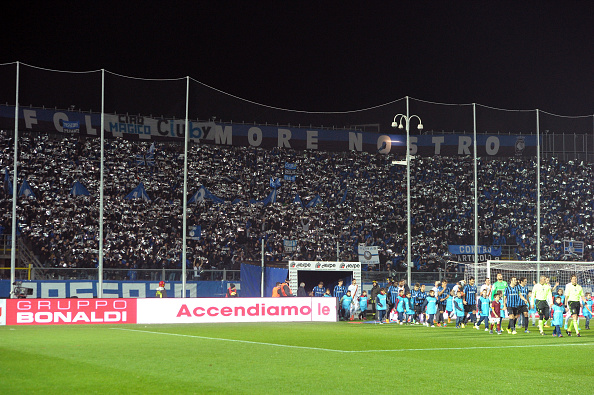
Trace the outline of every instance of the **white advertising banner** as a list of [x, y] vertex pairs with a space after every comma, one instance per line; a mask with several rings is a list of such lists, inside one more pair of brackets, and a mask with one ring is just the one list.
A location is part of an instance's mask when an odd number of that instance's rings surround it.
[[6, 325], [6, 299], [0, 299], [0, 325]]
[[294, 297], [284, 298], [190, 298], [182, 299], [178, 298], [164, 299], [138, 299], [137, 310], [137, 323], [142, 324], [197, 323], [265, 322], [337, 322], [337, 303], [336, 298], [300, 298]]

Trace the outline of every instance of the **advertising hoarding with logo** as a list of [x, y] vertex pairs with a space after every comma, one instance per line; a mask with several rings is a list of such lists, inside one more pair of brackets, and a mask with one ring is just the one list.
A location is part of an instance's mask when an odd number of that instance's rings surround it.
[[6, 299], [6, 325], [41, 324], [130, 324], [136, 323], [137, 299], [82, 299], [75, 298], [71, 299]]

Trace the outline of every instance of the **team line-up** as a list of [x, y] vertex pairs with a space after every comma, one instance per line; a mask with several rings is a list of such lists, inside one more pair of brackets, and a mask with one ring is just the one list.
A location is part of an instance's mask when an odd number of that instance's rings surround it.
[[581, 311], [585, 319], [585, 329], [589, 329], [589, 323], [592, 316], [593, 300], [590, 292], [585, 293], [577, 281], [577, 275], [571, 275], [571, 282], [565, 286], [565, 290], [557, 283], [551, 288], [549, 277], [541, 276], [539, 282], [534, 284], [532, 290], [528, 289], [526, 277], [511, 277], [508, 285], [499, 272], [496, 282], [491, 285], [489, 278], [478, 290], [474, 278], [470, 278], [467, 285], [462, 281], [448, 291], [447, 280], [438, 281], [432, 289], [426, 292], [425, 285], [415, 284], [412, 290], [393, 284], [387, 288], [380, 288], [375, 281], [369, 296], [365, 290], [359, 295], [343, 288], [341, 282], [335, 289], [340, 305], [340, 318], [344, 320], [352, 320], [357, 313], [360, 319], [365, 319], [369, 302], [376, 314], [375, 318], [380, 324], [392, 322], [400, 324], [421, 324], [429, 327], [446, 326], [454, 319], [456, 328], [464, 328], [469, 320], [477, 331], [484, 322], [484, 331], [500, 334], [503, 317], [508, 317], [507, 333], [517, 335], [517, 327], [523, 327], [525, 333], [530, 333], [528, 326], [531, 317], [534, 327], [538, 315], [538, 328], [541, 335], [545, 335], [544, 328], [549, 326], [548, 322], [552, 317], [553, 336], [562, 337], [561, 325], [569, 337], [574, 333], [580, 338], [579, 317]]

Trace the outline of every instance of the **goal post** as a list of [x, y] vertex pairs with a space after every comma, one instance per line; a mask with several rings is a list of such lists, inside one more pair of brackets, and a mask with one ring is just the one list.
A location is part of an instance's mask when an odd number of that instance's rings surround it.
[[549, 278], [551, 283], [559, 282], [560, 286], [565, 286], [570, 280], [574, 273], [577, 277], [577, 281], [583, 288], [585, 292], [594, 292], [594, 262], [570, 261], [529, 261], [507, 260], [489, 260], [477, 264], [473, 263], [466, 263], [464, 277], [466, 281], [471, 277], [475, 277], [476, 282], [481, 285], [488, 276], [493, 284], [496, 279], [496, 275], [501, 272], [504, 280], [509, 282], [510, 277], [526, 277], [528, 281], [528, 285], [532, 286], [535, 282], [539, 282], [540, 276], [544, 275]]

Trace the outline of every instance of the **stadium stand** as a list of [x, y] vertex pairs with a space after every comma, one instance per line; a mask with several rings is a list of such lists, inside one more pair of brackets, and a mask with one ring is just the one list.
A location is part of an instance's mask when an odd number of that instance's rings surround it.
[[[283, 262], [289, 260], [336, 260], [338, 241], [341, 261], [356, 261], [358, 243], [379, 246], [381, 265], [367, 270], [403, 270], [406, 259], [406, 189], [405, 168], [392, 163], [393, 156], [352, 152], [338, 153], [276, 149], [272, 150], [192, 144], [189, 149], [188, 198], [194, 196], [201, 186], [225, 203], [217, 203], [202, 194], [189, 206], [188, 225], [199, 225], [201, 233], [199, 240], [188, 240], [188, 269], [196, 262], [209, 269], [237, 269], [240, 262], [260, 260], [260, 239], [266, 240], [266, 261]], [[106, 141], [105, 216], [105, 269], [129, 269], [125, 277], [133, 279], [152, 275], [134, 269], [181, 268], [180, 257], [182, 238], [183, 148], [177, 143], [158, 143], [153, 156], [148, 158], [149, 144], [116, 139]], [[18, 207], [19, 230], [44, 267], [92, 268], [97, 265], [98, 233], [99, 139], [24, 133], [19, 140], [20, 160], [19, 187], [26, 178], [35, 197], [20, 197]], [[474, 244], [473, 193], [473, 158], [418, 157], [412, 164], [412, 244], [414, 271], [457, 271], [457, 265], [446, 265], [451, 258], [447, 246], [453, 244]], [[479, 245], [509, 246], [510, 259], [536, 259], [536, 209], [535, 160], [524, 158], [479, 160]], [[566, 260], [561, 239], [583, 240], [587, 247], [582, 260], [592, 261], [592, 184], [594, 170], [591, 164], [549, 159], [542, 163], [542, 260]], [[12, 136], [4, 130], [0, 135], [0, 167], [12, 169]], [[4, 188], [0, 200], [0, 233], [10, 233], [11, 197]], [[128, 198], [128, 194], [142, 182], [151, 201]], [[295, 181], [283, 181], [286, 162], [297, 168]], [[79, 181], [91, 195], [72, 196], [71, 191], [74, 181]], [[283, 240], [297, 240], [296, 250], [286, 253]], [[270, 180], [282, 180], [273, 199]]]

